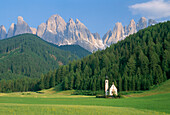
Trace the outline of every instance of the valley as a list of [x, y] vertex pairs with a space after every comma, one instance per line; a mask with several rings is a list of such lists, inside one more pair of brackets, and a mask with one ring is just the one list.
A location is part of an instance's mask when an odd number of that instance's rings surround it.
[[83, 1], [79, 0], [68, 0], [62, 1], [56, 0], [46, 1], [36, 0], [22, 1], [16, 0], [14, 1], [6, 0], [1, 2], [0, 13], [2, 15], [0, 19], [0, 115], [115, 115], [170, 115], [170, 11], [170, 0], [149, 0], [131, 1], [115, 0], [101, 1], [89, 0]]
[[22, 114], [23, 112], [26, 114], [66, 114], [73, 115], [84, 114], [82, 115], [89, 114], [127, 114], [131, 115], [137, 113], [143, 115], [147, 114], [151, 115], [160, 114], [170, 114], [169, 105], [170, 107], [170, 90], [169, 88], [170, 80], [168, 80], [155, 88], [149, 91], [144, 91], [143, 93], [135, 94], [129, 94], [132, 96], [118, 99], [103, 99], [97, 98], [94, 96], [76, 95], [72, 95], [70, 94], [74, 91], [67, 90], [69, 91], [56, 91], [52, 88], [47, 90], [42, 90], [43, 94], [41, 94], [34, 92], [26, 92], [6, 93], [0, 93], [0, 111], [3, 115], [10, 114]]

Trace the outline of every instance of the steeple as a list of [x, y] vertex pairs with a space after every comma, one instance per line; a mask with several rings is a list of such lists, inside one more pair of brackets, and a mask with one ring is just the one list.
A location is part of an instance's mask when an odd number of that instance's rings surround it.
[[105, 79], [105, 96], [109, 95], [108, 94], [109, 87], [109, 83], [108, 76], [106, 76]]

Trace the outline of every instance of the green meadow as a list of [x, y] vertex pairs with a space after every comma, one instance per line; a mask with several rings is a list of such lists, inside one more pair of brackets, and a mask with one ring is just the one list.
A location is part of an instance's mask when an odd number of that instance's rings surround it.
[[3, 115], [22, 115], [33, 114], [31, 115], [38, 114], [44, 114], [44, 115], [48, 114], [52, 115], [56, 114], [58, 115], [62, 114], [73, 115], [85, 115], [91, 115], [96, 114], [94, 115], [101, 114], [105, 115], [112, 114], [125, 114], [134, 115], [139, 114], [144, 115], [149, 114], [153, 115], [166, 114], [170, 114], [170, 80], [169, 80], [159, 86], [155, 87], [153, 90], [147, 91], [140, 93], [135, 94], [131, 94], [124, 96], [124, 98], [117, 99], [113, 99], [97, 98], [94, 96], [72, 95], [71, 94], [74, 90], [56, 92], [53, 88], [52, 88], [48, 90], [42, 90], [43, 93], [29, 92], [6, 93], [0, 93], [0, 114]]

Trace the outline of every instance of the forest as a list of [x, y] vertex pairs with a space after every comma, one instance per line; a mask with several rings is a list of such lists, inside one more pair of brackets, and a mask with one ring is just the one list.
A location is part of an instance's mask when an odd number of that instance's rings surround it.
[[[90, 54], [91, 53], [82, 48], [75, 45], [73, 46], [69, 46], [73, 51], [68, 50], [70, 49], [64, 49], [65, 47], [64, 45], [62, 48], [53, 44], [51, 44], [43, 40], [37, 36], [32, 34], [22, 34], [24, 35], [19, 35], [11, 38], [5, 39], [0, 41], [0, 80], [3, 79], [13, 79], [25, 77], [38, 78], [40, 78], [41, 74], [47, 73], [48, 71], [53, 70], [59, 67], [59, 65], [64, 65], [69, 63], [69, 61], [76, 60]], [[79, 55], [75, 54], [76, 51], [77, 53], [81, 52]]]
[[[104, 89], [104, 84], [105, 76], [108, 76], [110, 84], [114, 81], [115, 84], [119, 91], [129, 91], [148, 90], [154, 85], [160, 84], [170, 78], [170, 21], [166, 22], [160, 23], [142, 30], [141, 30], [135, 34], [129, 36], [123, 40], [117, 43], [112, 45], [104, 50], [96, 52], [88, 56], [83, 58], [76, 61], [74, 60], [68, 64], [60, 66], [59, 68], [41, 75], [40, 79], [28, 80], [24, 78], [16, 80], [0, 80], [0, 92], [13, 91], [22, 91], [18, 89], [22, 89], [24, 91], [35, 91], [43, 89], [47, 89], [55, 86], [61, 84], [63, 90], [69, 90], [73, 89], [78, 90], [85, 90], [98, 91]], [[23, 83], [23, 85], [15, 85]], [[7, 87], [10, 83], [11, 85]]]

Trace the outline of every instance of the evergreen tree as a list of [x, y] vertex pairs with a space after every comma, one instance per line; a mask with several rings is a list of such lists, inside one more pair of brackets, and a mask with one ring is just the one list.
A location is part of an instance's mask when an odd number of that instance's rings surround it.
[[63, 86], [64, 90], [68, 90], [69, 87], [68, 86], [69, 80], [68, 82], [68, 77], [64, 77], [64, 79]]
[[133, 54], [129, 59], [127, 64], [129, 76], [131, 76], [135, 74], [136, 68], [136, 62]]
[[119, 78], [118, 82], [119, 81], [118, 83], [120, 84], [118, 85], [119, 87], [119, 92], [123, 91], [122, 90], [122, 79], [120, 75]]
[[52, 74], [51, 78], [50, 79], [50, 87], [54, 87], [55, 85], [55, 72], [56, 74], [55, 70]]
[[44, 75], [42, 74], [41, 76], [39, 88], [42, 89], [44, 89]]

